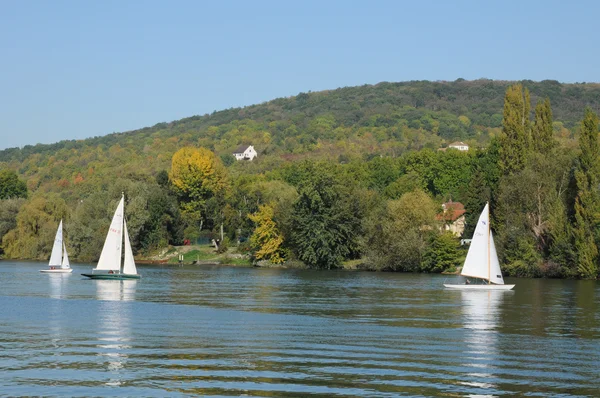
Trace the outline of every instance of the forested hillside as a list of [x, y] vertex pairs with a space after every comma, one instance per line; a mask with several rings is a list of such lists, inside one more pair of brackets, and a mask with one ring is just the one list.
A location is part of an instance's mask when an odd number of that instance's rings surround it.
[[[87, 261], [97, 259], [114, 204], [125, 191], [131, 232], [137, 254], [147, 253], [200, 236], [226, 237], [223, 247], [250, 239], [238, 248], [257, 259], [275, 262], [297, 259], [312, 267], [337, 267], [343, 260], [360, 259], [372, 269], [438, 272], [459, 264], [455, 238], [440, 233], [437, 215], [444, 200], [463, 201], [467, 209], [467, 235], [472, 231], [473, 219], [486, 201], [491, 201], [501, 257], [512, 274], [596, 277], [598, 266], [578, 267], [584, 250], [594, 265], [598, 260], [598, 251], [578, 233], [600, 237], [592, 215], [596, 204], [595, 163], [581, 158], [595, 152], [593, 140], [581, 143], [580, 135], [598, 128], [593, 121], [600, 108], [600, 84], [563, 84], [553, 81], [534, 82], [466, 81], [460, 79], [453, 82], [428, 82], [384, 83], [297, 95], [247, 107], [216, 112], [119, 134], [0, 151], [0, 192], [11, 192], [0, 199], [0, 231], [4, 256], [24, 258], [46, 258], [57, 223], [63, 217], [72, 257]], [[231, 152], [241, 144], [253, 144], [260, 156], [251, 162], [234, 160]], [[438, 150], [459, 139], [472, 147], [468, 152]]]

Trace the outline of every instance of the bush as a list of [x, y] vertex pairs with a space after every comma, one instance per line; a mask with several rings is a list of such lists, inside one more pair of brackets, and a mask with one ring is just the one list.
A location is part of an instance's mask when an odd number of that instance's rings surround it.
[[507, 264], [505, 267], [506, 274], [511, 276], [520, 277], [534, 278], [543, 276], [541, 270], [537, 263], [533, 263], [520, 260], [516, 260]]

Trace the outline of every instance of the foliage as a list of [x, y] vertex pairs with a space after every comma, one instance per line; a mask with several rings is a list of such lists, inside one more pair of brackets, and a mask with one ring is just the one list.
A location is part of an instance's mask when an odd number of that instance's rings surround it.
[[535, 119], [532, 134], [532, 140], [533, 150], [543, 154], [547, 154], [556, 146], [556, 142], [553, 136], [553, 122], [552, 111], [549, 98], [546, 98], [543, 102], [539, 101], [536, 106], [535, 111]]
[[398, 271], [419, 271], [425, 251], [431, 235], [438, 233], [438, 227], [435, 221], [435, 216], [438, 208], [432, 199], [422, 191], [414, 191], [403, 195], [400, 199], [387, 202], [385, 208], [380, 216], [380, 222], [373, 226], [372, 230], [368, 231], [368, 254], [376, 269]]
[[222, 207], [223, 197], [228, 184], [226, 170], [219, 159], [210, 151], [204, 148], [183, 147], [173, 155], [169, 178], [180, 201], [183, 221], [189, 226], [201, 228], [201, 221], [213, 220], [213, 225], [218, 224], [222, 219]]
[[19, 179], [17, 175], [13, 170], [4, 169], [0, 171], [0, 200], [5, 199], [27, 198], [27, 187], [25, 183]]
[[360, 216], [353, 205], [351, 197], [343, 194], [348, 193], [340, 183], [331, 168], [322, 163], [303, 163], [303, 171], [307, 178], [298, 185], [299, 196], [293, 206], [291, 239], [296, 256], [312, 268], [337, 268], [343, 260], [349, 257], [358, 243], [358, 237], [360, 233]]
[[505, 96], [502, 133], [500, 137], [500, 157], [499, 166], [503, 173], [508, 175], [521, 170], [525, 165], [530, 147], [529, 99], [529, 92], [526, 87], [524, 94], [522, 84], [516, 84], [508, 88]]
[[575, 178], [577, 189], [577, 195], [575, 199], [574, 245], [577, 253], [578, 273], [581, 278], [594, 279], [598, 276], [598, 243], [600, 243], [598, 232], [600, 225], [600, 194], [598, 190], [600, 179], [600, 147], [598, 141], [598, 116], [587, 107], [582, 125], [581, 134], [579, 141], [581, 152], [578, 159], [578, 166], [575, 172]]
[[274, 212], [273, 206], [269, 205], [261, 205], [256, 213], [249, 215], [249, 218], [257, 225], [250, 239], [255, 258], [258, 260], [268, 260], [275, 264], [284, 263], [286, 256], [285, 250], [283, 250], [283, 237], [279, 230], [275, 221], [273, 220]]
[[430, 244], [423, 254], [423, 260], [421, 266], [421, 270], [425, 272], [434, 272], [455, 271], [461, 262], [461, 256], [458, 249], [458, 244], [457, 240], [451, 232], [445, 231], [447, 232], [432, 236]]
[[2, 241], [2, 245], [6, 255], [12, 258], [39, 259], [44, 259], [49, 257], [58, 225], [61, 219], [66, 219], [68, 214], [68, 209], [64, 200], [56, 195], [51, 195], [47, 197], [39, 195], [32, 198], [32, 200], [22, 205], [16, 218], [16, 227], [5, 234]]
[[[484, 203], [489, 201], [503, 269], [512, 274], [597, 278], [598, 256], [594, 249], [600, 245], [597, 124], [588, 111], [581, 125], [583, 107], [600, 107], [600, 84], [563, 84], [553, 81], [500, 82], [482, 79], [477, 81], [382, 83], [292, 96], [249, 107], [225, 110], [125, 133], [0, 151], [1, 182], [28, 199], [0, 202], [0, 228], [6, 257], [45, 258], [58, 221], [57, 204], [62, 203], [66, 240], [71, 258], [90, 262], [98, 257], [117, 199], [125, 192], [127, 219], [135, 255], [148, 253], [198, 237], [220, 237], [222, 227], [227, 242], [243, 245], [258, 227], [248, 215], [256, 214], [262, 205], [272, 205], [272, 218], [282, 239], [281, 248], [313, 267], [334, 267], [349, 259], [369, 260], [374, 269], [408, 271], [431, 270], [425, 259], [440, 235], [434, 218], [440, 204], [450, 199], [465, 204], [468, 237]], [[230, 153], [241, 144], [253, 144], [262, 155], [251, 162], [235, 162]], [[471, 148], [468, 152], [441, 150], [454, 140], [466, 141]], [[536, 102], [535, 115], [530, 115], [530, 101]]]

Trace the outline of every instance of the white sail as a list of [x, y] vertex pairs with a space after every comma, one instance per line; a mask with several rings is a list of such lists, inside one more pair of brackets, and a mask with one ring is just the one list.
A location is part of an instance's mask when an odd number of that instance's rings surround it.
[[[471, 277], [482, 278], [488, 280], [490, 272], [488, 265], [488, 260], [491, 256], [491, 250], [488, 254], [488, 244], [492, 241], [489, 238], [489, 207], [487, 203], [478, 220], [468, 252], [465, 262], [461, 271], [461, 275]], [[496, 255], [496, 262], [498, 261]]]
[[61, 267], [62, 269], [66, 269], [70, 268], [70, 264], [66, 248], [63, 241], [63, 255]]
[[130, 242], [126, 221], [124, 219], [124, 228], [125, 246], [124, 261], [123, 270], [123, 274], [137, 274], [137, 272]]
[[114, 214], [100, 257], [100, 258], [95, 270], [108, 270], [119, 271], [120, 269], [123, 234], [123, 225], [124, 197], [122, 197]]
[[58, 227], [55, 237], [51, 254], [49, 262], [49, 266], [61, 266], [62, 249], [63, 245], [63, 239], [62, 220], [61, 220]]
[[490, 282], [496, 284], [503, 285], [504, 282], [501, 271], [498, 257], [495, 246], [493, 236], [493, 234], [490, 230], [490, 243], [491, 241], [490, 250]]

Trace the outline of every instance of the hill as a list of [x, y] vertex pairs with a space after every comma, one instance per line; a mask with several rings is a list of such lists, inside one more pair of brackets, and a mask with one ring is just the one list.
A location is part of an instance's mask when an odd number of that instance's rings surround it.
[[[33, 191], [44, 186], [48, 190], [79, 182], [94, 176], [140, 174], [153, 175], [169, 166], [172, 154], [181, 146], [196, 145], [207, 147], [227, 159], [233, 148], [244, 143], [252, 143], [259, 151], [264, 168], [273, 167], [280, 161], [304, 157], [348, 157], [382, 155], [397, 156], [407, 151], [428, 147], [434, 149], [458, 139], [480, 146], [486, 145], [490, 137], [498, 133], [501, 126], [504, 92], [514, 82], [485, 80], [467, 81], [460, 79], [453, 82], [439, 82], [419, 81], [370, 85], [317, 92], [301, 93], [293, 97], [277, 99], [261, 104], [192, 117], [124, 133], [117, 133], [81, 140], [69, 140], [47, 145], [28, 146], [0, 151], [0, 167], [13, 169], [28, 180], [28, 188]], [[577, 128], [587, 105], [597, 112], [600, 108], [600, 84], [565, 84], [547, 80], [540, 82], [526, 81], [520, 82], [530, 90], [533, 106], [539, 98], [549, 97], [554, 112], [555, 132], [559, 137], [570, 138]]]

